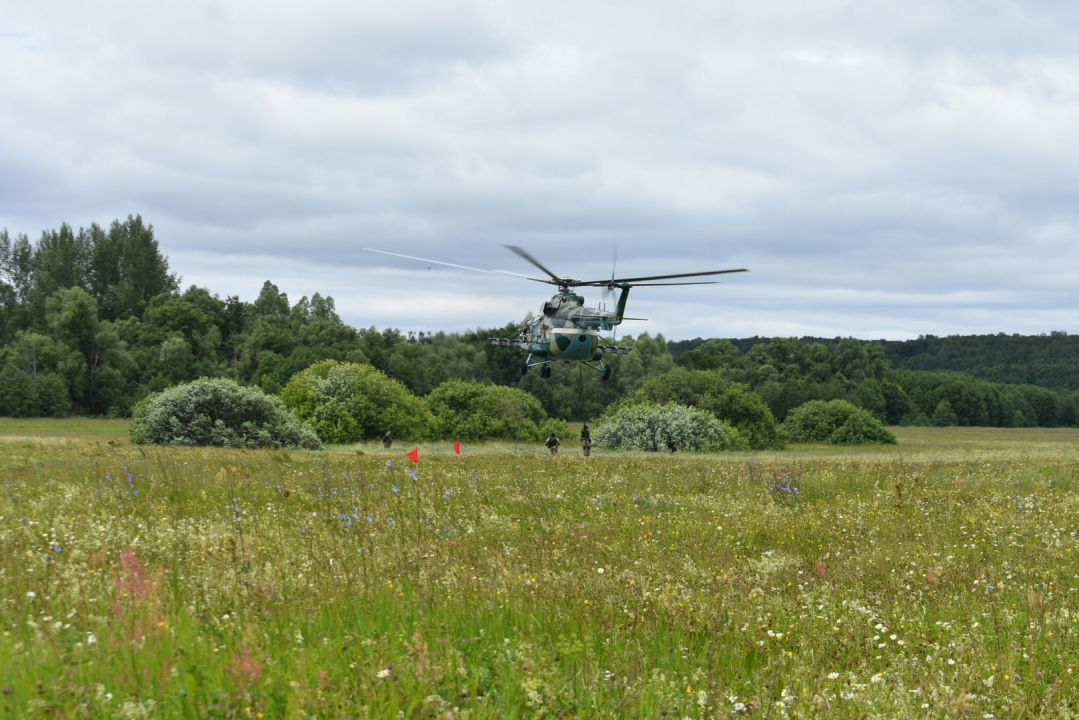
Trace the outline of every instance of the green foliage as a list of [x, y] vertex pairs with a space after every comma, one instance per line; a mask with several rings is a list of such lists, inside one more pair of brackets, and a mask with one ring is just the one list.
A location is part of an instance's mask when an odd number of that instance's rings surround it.
[[133, 443], [144, 444], [232, 447], [239, 448], [296, 448], [321, 449], [321, 444], [313, 431], [299, 423], [279, 399], [266, 395], [256, 388], [239, 386], [232, 380], [203, 378], [147, 397], [135, 407], [129, 433]]
[[760, 397], [743, 384], [734, 383], [727, 386], [718, 397], [706, 399], [700, 406], [703, 410], [710, 411], [720, 420], [735, 428], [753, 450], [782, 447], [782, 441], [776, 419]]
[[738, 350], [728, 339], [712, 339], [705, 342], [695, 349], [679, 354], [674, 358], [677, 365], [692, 370], [719, 370], [727, 368], [742, 368], [742, 359]]
[[743, 449], [749, 449], [735, 429], [721, 423], [709, 412], [673, 403], [664, 405], [647, 402], [623, 407], [600, 421], [592, 435], [593, 442], [597, 447], [635, 449], [655, 452], [667, 449], [667, 439], [672, 438], [679, 450], [700, 450], [717, 451]]
[[404, 386], [370, 365], [343, 363], [329, 360], [318, 363], [295, 375], [281, 392], [280, 396], [285, 405], [314, 430], [323, 441], [330, 443], [349, 443], [380, 436], [388, 431], [397, 439], [417, 439], [427, 437], [435, 422], [423, 401], [411, 394]]
[[935, 409], [931, 419], [931, 424], [936, 427], [948, 427], [960, 425], [958, 416], [953, 409], [948, 399], [942, 399]]
[[[711, 339], [669, 343], [660, 335], [622, 336], [617, 343], [631, 347], [629, 354], [604, 358], [614, 371], [609, 381], [577, 363], [552, 363], [550, 379], [534, 371], [520, 378], [517, 349], [491, 346], [488, 337], [514, 337], [522, 323], [460, 334], [403, 333], [395, 328], [352, 328], [341, 321], [332, 298], [315, 292], [294, 302], [269, 280], [252, 303], [194, 287], [181, 291], [150, 225], [137, 215], [103, 226], [75, 229], [68, 225], [42, 232], [37, 241], [0, 231], [0, 365], [12, 363], [32, 378], [37, 392], [54, 398], [51, 413], [64, 404], [62, 393], [53, 392], [59, 379], [75, 412], [114, 416], [127, 414], [138, 399], [199, 377], [229, 377], [277, 394], [294, 375], [324, 360], [371, 365], [421, 398], [451, 380], [526, 389], [550, 418], [586, 420], [640, 401], [676, 402], [709, 410], [735, 425], [755, 449], [777, 446], [776, 423], [807, 401], [846, 400], [888, 424], [929, 423], [943, 400], [947, 400], [961, 426], [1070, 427], [1079, 423], [1079, 338], [1062, 333], [1034, 337], [994, 336], [869, 343], [850, 338], [785, 338]], [[19, 412], [46, 412], [39, 401], [12, 401]], [[740, 384], [751, 397], [735, 395], [720, 403], [732, 384]], [[54, 375], [46, 392], [37, 378]], [[988, 380], [1041, 384], [1000, 385]], [[964, 369], [981, 378], [940, 369]], [[21, 393], [21, 378], [12, 393]]]
[[823, 401], [815, 400], [806, 403], [789, 414], [784, 430], [793, 442], [820, 442], [832, 444], [894, 444], [898, 442], [894, 434], [869, 413], [844, 400]]
[[669, 372], [655, 377], [646, 382], [639, 391], [626, 400], [623, 405], [647, 402], [662, 404], [675, 403], [698, 408], [710, 412], [717, 418], [735, 428], [751, 449], [757, 450], [782, 445], [778, 424], [764, 401], [745, 384], [727, 382], [720, 371], [698, 370], [689, 370], [683, 367], [678, 367]]
[[1055, 331], [1048, 334], [1034, 335], [978, 335], [941, 337], [926, 335], [913, 340], [880, 342], [893, 366], [899, 370], [961, 372], [989, 382], [1012, 385], [1033, 385], [1055, 390], [1079, 391], [1079, 336], [1061, 331]]
[[435, 421], [431, 434], [434, 437], [456, 440], [516, 439], [520, 424], [522, 439], [540, 440], [547, 416], [540, 403], [531, 395], [510, 387], [481, 384], [469, 381], [451, 380], [439, 386], [425, 399]]

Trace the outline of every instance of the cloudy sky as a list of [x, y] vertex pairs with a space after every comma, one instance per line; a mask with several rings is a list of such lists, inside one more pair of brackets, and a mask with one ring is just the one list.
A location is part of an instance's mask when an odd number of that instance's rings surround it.
[[150, 221], [183, 281], [251, 299], [268, 277], [291, 295], [331, 294], [348, 323], [429, 330], [501, 325], [539, 307], [547, 286], [363, 253], [361, 246], [514, 272], [531, 270], [500, 244], [524, 245], [560, 273], [577, 277], [609, 277], [615, 245], [620, 276], [748, 267], [717, 286], [635, 289], [629, 312], [651, 321], [633, 325], [670, 338], [804, 335], [906, 338], [924, 334], [1079, 331], [1079, 3], [988, 0], [562, 2], [259, 0], [37, 0], [0, 2], [0, 227], [34, 236], [65, 221], [77, 226], [138, 213]]

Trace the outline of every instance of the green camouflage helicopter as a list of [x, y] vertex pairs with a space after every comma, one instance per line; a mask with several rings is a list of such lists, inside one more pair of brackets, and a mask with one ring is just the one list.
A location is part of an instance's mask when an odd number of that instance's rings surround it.
[[[654, 282], [650, 281], [746, 272], [746, 268], [631, 278], [616, 278], [614, 268], [610, 279], [586, 281], [556, 275], [525, 250], [516, 246], [504, 245], [510, 250], [548, 275], [550, 279], [530, 277], [503, 271], [487, 270], [367, 248], [362, 250], [435, 264], [493, 274], [507, 275], [556, 286], [560, 292], [542, 305], [540, 315], [526, 324], [516, 338], [489, 338], [494, 345], [521, 348], [526, 354], [520, 361], [521, 374], [525, 375], [530, 367], [541, 366], [541, 377], [551, 377], [550, 364], [556, 361], [578, 361], [602, 374], [602, 380], [610, 379], [612, 368], [602, 361], [606, 355], [629, 353], [629, 348], [603, 344], [600, 332], [612, 331], [625, 320], [646, 320], [642, 318], [626, 318], [624, 313], [629, 291], [633, 287], [718, 284], [718, 281], [672, 282]], [[584, 305], [585, 299], [572, 291], [578, 287], [601, 287], [605, 294], [620, 290], [614, 311]]]

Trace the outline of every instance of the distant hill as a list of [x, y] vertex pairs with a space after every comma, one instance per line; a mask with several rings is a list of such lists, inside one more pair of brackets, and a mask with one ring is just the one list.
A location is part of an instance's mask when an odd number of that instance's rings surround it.
[[[1024, 336], [1016, 334], [978, 335], [941, 337], [929, 335], [906, 341], [878, 340], [894, 369], [938, 371], [943, 370], [963, 372], [993, 382], [1013, 384], [1030, 384], [1053, 389], [1079, 390], [1079, 337], [1059, 330], [1048, 334]], [[744, 356], [755, 344], [770, 343], [771, 338], [754, 337], [742, 339], [729, 339]], [[705, 339], [698, 339], [667, 343], [673, 355], [694, 349], [704, 343]], [[802, 337], [799, 341], [804, 344], [822, 343], [832, 352], [841, 338]]]

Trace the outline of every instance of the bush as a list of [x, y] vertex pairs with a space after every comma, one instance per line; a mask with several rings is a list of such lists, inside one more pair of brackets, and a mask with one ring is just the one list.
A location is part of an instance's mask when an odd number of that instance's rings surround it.
[[511, 387], [491, 385], [453, 379], [440, 385], [425, 399], [435, 421], [432, 436], [452, 440], [515, 439], [520, 429], [522, 439], [537, 440], [544, 436], [541, 432], [547, 417], [540, 402], [530, 394]]
[[828, 402], [814, 400], [801, 405], [788, 415], [785, 430], [790, 439], [796, 442], [820, 442], [832, 444], [897, 444], [897, 438], [871, 414], [844, 400], [835, 400]]
[[202, 378], [152, 395], [139, 402], [134, 409], [130, 432], [132, 442], [141, 444], [211, 446], [255, 449], [261, 447], [321, 449], [322, 445], [314, 432], [302, 425], [285, 407], [279, 399], [266, 395], [257, 388], [240, 386], [231, 380]]
[[719, 371], [689, 370], [679, 367], [671, 371], [649, 379], [641, 389], [625, 400], [616, 408], [648, 401], [660, 404], [675, 403], [708, 411], [720, 420], [734, 427], [754, 450], [782, 446], [778, 423], [766, 403], [745, 384], [727, 382]]
[[592, 434], [593, 442], [597, 447], [635, 449], [654, 451], [665, 450], [668, 434], [680, 450], [706, 450], [710, 451], [748, 449], [747, 445], [735, 429], [718, 421], [712, 414], [698, 409], [676, 404], [661, 405], [644, 403], [624, 407], [603, 418]]
[[328, 360], [316, 364], [293, 376], [280, 394], [281, 400], [326, 443], [348, 443], [379, 437], [389, 430], [395, 439], [418, 439], [427, 437], [434, 423], [424, 402], [410, 393], [404, 386], [370, 365], [339, 362]]

